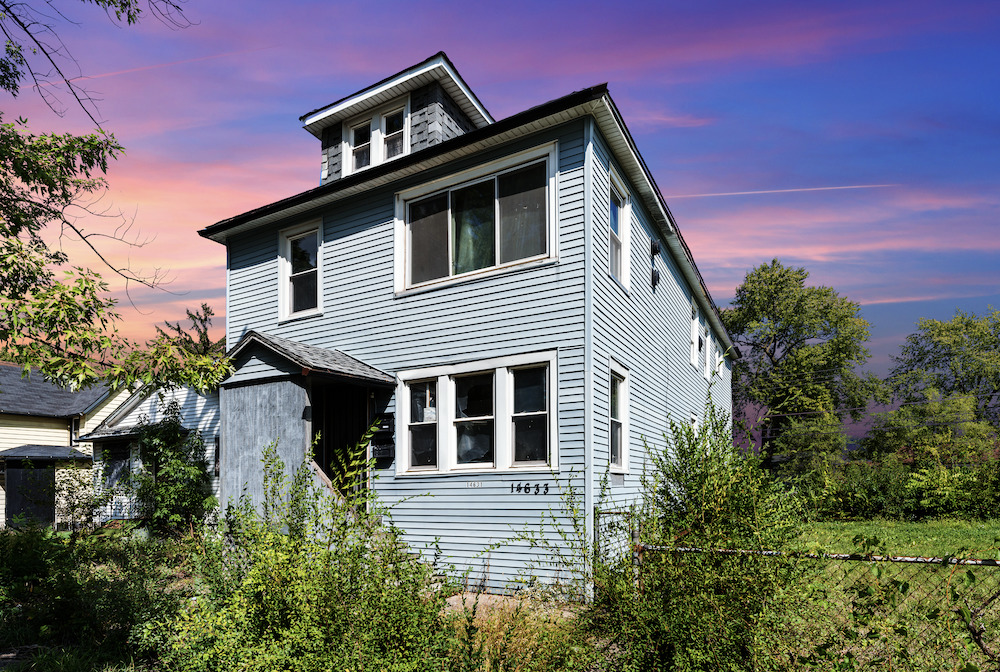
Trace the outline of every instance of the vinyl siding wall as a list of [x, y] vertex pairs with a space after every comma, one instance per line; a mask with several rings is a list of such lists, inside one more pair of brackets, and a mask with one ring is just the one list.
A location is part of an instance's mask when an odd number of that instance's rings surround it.
[[[629, 239], [630, 282], [627, 289], [610, 274], [609, 219], [612, 157], [600, 133], [595, 131], [593, 176], [594, 316], [593, 332], [594, 372], [594, 488], [599, 493], [601, 480], [607, 478], [608, 486], [605, 501], [594, 502], [601, 509], [621, 508], [639, 496], [641, 477], [648, 464], [646, 447], [662, 450], [668, 419], [687, 423], [692, 413], [702, 419], [710, 384], [704, 374], [706, 347], [695, 368], [690, 361], [691, 306], [692, 294], [665, 242], [656, 231], [648, 214], [635, 199], [633, 186], [625, 185], [632, 195]], [[610, 364], [613, 359], [628, 370], [628, 473], [620, 475], [610, 471]], [[711, 384], [713, 403], [727, 413], [731, 410], [729, 369], [727, 364]], [[661, 253], [651, 258], [651, 240], [661, 239]], [[654, 290], [651, 283], [651, 272], [655, 265], [661, 277]], [[614, 168], [618, 176], [624, 180], [623, 170]]]
[[[209, 473], [214, 474], [215, 438], [220, 433], [219, 393], [200, 394], [188, 388], [154, 391], [114, 423], [111, 427], [133, 427], [143, 422], [154, 423], [164, 419], [166, 408], [172, 400], [179, 404], [182, 425], [186, 428], [199, 431], [205, 444], [205, 455], [209, 465]], [[110, 502], [102, 513], [104, 519], [132, 517], [136, 505], [131, 498], [121, 496]], [[94, 483], [100, 483], [104, 467], [99, 444], [94, 454]], [[116, 404], [101, 409], [101, 420], [105, 419], [130, 398], [126, 396], [116, 400]], [[212, 475], [212, 492], [219, 498], [219, 478]], [[133, 448], [132, 457], [134, 467], [138, 468], [138, 455]], [[88, 431], [92, 431], [99, 422], [88, 422]]]
[[[228, 340], [233, 344], [250, 328], [319, 347], [336, 348], [388, 373], [539, 351], [557, 351], [558, 392], [551, 410], [559, 427], [559, 474], [542, 470], [529, 473], [395, 474], [395, 466], [378, 474], [376, 489], [393, 510], [393, 519], [414, 546], [429, 548], [438, 539], [446, 562], [470, 568], [472, 581], [484, 580], [495, 589], [517, 574], [535, 554], [523, 545], [493, 545], [510, 539], [519, 529], [536, 529], [552, 510], [561, 510], [560, 493], [583, 488], [584, 450], [584, 159], [583, 122], [578, 121], [449, 166], [343, 202], [322, 213], [323, 239], [321, 274], [323, 315], [278, 322], [278, 232], [283, 226], [267, 227], [229, 240]], [[554, 140], [558, 143], [556, 187], [558, 262], [510, 270], [420, 292], [394, 294], [394, 193]], [[516, 483], [550, 484], [549, 496], [517, 494]], [[226, 449], [259, 453], [261, 445], [230, 446]], [[284, 227], [309, 221], [305, 218], [285, 223]]]

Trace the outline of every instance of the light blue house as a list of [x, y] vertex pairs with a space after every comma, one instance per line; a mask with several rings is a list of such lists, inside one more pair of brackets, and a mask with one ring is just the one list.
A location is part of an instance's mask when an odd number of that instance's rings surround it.
[[[394, 521], [417, 547], [437, 540], [451, 561], [472, 565], [495, 586], [516, 575], [533, 556], [529, 548], [515, 543], [477, 554], [558, 510], [570, 485], [581, 495], [588, 533], [593, 535], [594, 507], [626, 502], [636, 495], [646, 456], [643, 441], [660, 446], [668, 417], [698, 422], [710, 388], [714, 402], [729, 411], [732, 345], [679, 230], [604, 84], [576, 92], [499, 121], [494, 120], [442, 52], [415, 66], [302, 117], [305, 128], [321, 142], [321, 186], [206, 227], [200, 234], [227, 246], [227, 334], [237, 370], [221, 389], [221, 488], [222, 500], [260, 491], [260, 448], [277, 438], [285, 461], [298, 465], [317, 432], [316, 471], [333, 477], [347, 447], [377, 418], [383, 425], [371, 448], [377, 465], [373, 485], [394, 511]], [[607, 500], [599, 503], [602, 482], [607, 482]]]

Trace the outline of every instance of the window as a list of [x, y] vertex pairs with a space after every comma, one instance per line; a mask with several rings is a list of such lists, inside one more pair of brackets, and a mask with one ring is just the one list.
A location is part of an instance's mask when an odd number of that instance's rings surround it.
[[700, 328], [698, 310], [696, 306], [692, 304], [691, 309], [690, 345], [690, 362], [692, 366], [698, 367], [698, 358], [701, 346], [700, 343]]
[[120, 483], [127, 480], [131, 471], [131, 449], [128, 442], [108, 442], [101, 446], [101, 461], [103, 465], [102, 481], [104, 489], [113, 489]]
[[408, 124], [408, 101], [396, 101], [388, 106], [350, 121], [344, 124], [343, 150], [345, 175], [376, 165], [403, 155], [409, 151]]
[[397, 435], [406, 437], [404, 446], [399, 447], [400, 472], [549, 468], [555, 464], [554, 448], [555, 444], [552, 391], [555, 368], [555, 353], [541, 353], [399, 373], [401, 382], [397, 398], [409, 401], [409, 413]]
[[408, 435], [410, 450], [410, 466], [414, 468], [436, 468], [438, 463], [437, 454], [437, 439], [436, 435], [437, 423], [436, 381], [423, 381], [414, 383], [409, 386], [409, 393], [410, 413]]
[[282, 317], [288, 317], [311, 314], [319, 311], [319, 295], [320, 243], [318, 224], [311, 224], [282, 232], [282, 257], [281, 261], [284, 287], [279, 303]]
[[451, 179], [451, 184], [442, 187], [440, 183], [418, 187], [397, 195], [397, 246], [396, 291], [433, 284], [533, 261], [542, 261], [554, 257], [554, 239], [553, 192], [555, 145], [551, 144], [465, 172]]
[[612, 469], [618, 471], [627, 470], [628, 462], [628, 432], [627, 419], [628, 405], [627, 374], [626, 370], [615, 362], [612, 362], [610, 373], [609, 388], [609, 461]]
[[609, 273], [624, 286], [628, 287], [628, 239], [631, 214], [629, 197], [622, 181], [613, 169], [610, 172], [609, 225]]
[[547, 184], [546, 162], [542, 161], [410, 203], [408, 207], [409, 243], [409, 282], [414, 285], [452, 276], [456, 276], [547, 254], [546, 190]]
[[714, 345], [714, 339], [709, 335], [707, 339], [708, 340], [709, 346], [705, 353], [704, 376], [706, 379], [710, 379], [713, 373], [713, 364], [716, 358], [715, 355], [716, 349]]

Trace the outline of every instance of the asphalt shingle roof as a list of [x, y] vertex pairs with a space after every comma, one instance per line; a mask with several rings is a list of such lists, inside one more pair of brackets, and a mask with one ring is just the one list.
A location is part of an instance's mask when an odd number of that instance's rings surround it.
[[69, 459], [78, 460], [90, 460], [92, 457], [69, 446], [57, 446], [29, 444], [0, 451], [0, 458], [7, 459], [28, 459], [45, 460], [52, 459], [65, 460]]
[[338, 350], [321, 348], [300, 343], [287, 339], [255, 331], [249, 331], [229, 353], [231, 358], [250, 344], [256, 342], [268, 348], [304, 369], [320, 373], [389, 385], [395, 385], [395, 377], [370, 366]]
[[28, 378], [21, 378], [22, 366], [0, 362], [0, 413], [59, 418], [76, 416], [81, 414], [107, 395], [109, 391], [105, 385], [96, 385], [90, 388], [75, 391], [64, 388], [44, 379], [40, 373], [34, 370]]

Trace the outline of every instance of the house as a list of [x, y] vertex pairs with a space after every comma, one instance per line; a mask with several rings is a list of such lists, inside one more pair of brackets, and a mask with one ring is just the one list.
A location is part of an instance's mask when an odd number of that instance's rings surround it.
[[669, 417], [699, 422], [708, 397], [729, 412], [732, 357], [738, 356], [686, 245], [605, 84], [585, 89], [495, 121], [443, 52], [380, 82], [301, 117], [320, 145], [321, 186], [205, 227], [199, 234], [227, 246], [227, 333], [236, 372], [221, 386], [221, 496], [261, 498], [260, 449], [276, 439], [285, 464], [298, 465], [316, 436], [315, 467], [333, 479], [347, 450], [373, 421], [380, 424], [371, 448], [373, 488], [392, 509], [394, 522], [417, 548], [438, 543], [445, 557], [499, 588], [538, 556], [526, 544], [506, 543], [519, 529], [536, 529], [570, 492], [578, 494], [587, 535], [594, 534], [594, 507], [624, 504], [638, 495], [648, 444], [659, 447]]
[[93, 457], [95, 469], [95, 489], [111, 491], [111, 495], [98, 514], [101, 522], [114, 519], [132, 519], [138, 517], [137, 502], [133, 496], [115, 488], [127, 475], [141, 468], [141, 457], [137, 442], [143, 424], [158, 422], [165, 418], [169, 404], [177, 403], [181, 424], [185, 429], [199, 432], [205, 444], [205, 455], [212, 478], [212, 492], [219, 498], [219, 396], [217, 391], [200, 392], [188, 387], [169, 388], [145, 384], [125, 398], [89, 433], [81, 438], [93, 444]]
[[92, 446], [79, 438], [101, 422], [127, 392], [111, 392], [105, 385], [78, 390], [63, 388], [45, 379], [34, 369], [28, 377], [23, 377], [21, 365], [0, 363], [0, 510], [0, 527], [28, 517], [44, 524], [65, 523], [65, 515], [57, 511], [57, 482], [68, 483], [78, 468], [90, 469]]

